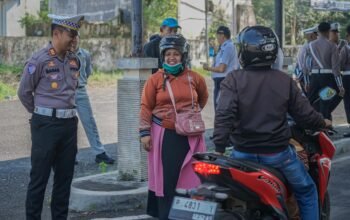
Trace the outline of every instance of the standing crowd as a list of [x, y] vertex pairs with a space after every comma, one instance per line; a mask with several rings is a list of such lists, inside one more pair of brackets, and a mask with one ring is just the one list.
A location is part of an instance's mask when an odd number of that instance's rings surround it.
[[[294, 193], [299, 206], [300, 213], [302, 220], [312, 220], [319, 219], [317, 190], [315, 184], [296, 155], [294, 146], [288, 143], [292, 135], [287, 120], [287, 113], [302, 127], [323, 129], [332, 126], [332, 113], [344, 96], [344, 102], [348, 123], [350, 123], [350, 64], [349, 47], [346, 41], [339, 39], [339, 24], [323, 22], [316, 26], [303, 31], [307, 40], [298, 53], [294, 80], [282, 71], [283, 52], [275, 33], [269, 28], [261, 26], [246, 27], [237, 35], [236, 47], [231, 39], [230, 29], [225, 26], [218, 26], [216, 33], [219, 48], [215, 55], [212, 65], [206, 63], [202, 66], [204, 70], [210, 71], [214, 84], [213, 96], [215, 113], [214, 132], [212, 138], [215, 145], [215, 153], [223, 154], [227, 146], [234, 146], [231, 157], [250, 160], [277, 168], [285, 175]], [[52, 219], [67, 219], [69, 197], [77, 151], [77, 130], [78, 116], [82, 122], [91, 146], [96, 154], [95, 161], [111, 164], [115, 161], [108, 156], [100, 140], [86, 88], [88, 78], [92, 73], [91, 57], [89, 52], [79, 47], [79, 28], [84, 16], [64, 17], [51, 15], [52, 21], [52, 39], [45, 48], [38, 51], [26, 62], [22, 76], [18, 94], [23, 106], [33, 115], [30, 121], [32, 138], [31, 169], [26, 202], [26, 219], [40, 219], [46, 185], [52, 168], [54, 172], [54, 183], [51, 205]], [[175, 18], [166, 18], [160, 25], [160, 34], [154, 35], [144, 47], [144, 56], [157, 58], [159, 65], [145, 83], [141, 100], [139, 130], [142, 147], [148, 152], [148, 171], [149, 187], [147, 213], [162, 220], [168, 219], [170, 208], [177, 188], [189, 189], [199, 185], [200, 181], [193, 171], [191, 165], [193, 154], [207, 151], [203, 134], [205, 130], [201, 114], [202, 109], [206, 106], [209, 95], [204, 77], [190, 68], [190, 46], [186, 39], [178, 32], [181, 28]], [[336, 97], [328, 101], [319, 99], [319, 91], [328, 86], [337, 92]], [[350, 41], [350, 27], [347, 27], [347, 40]], [[350, 133], [343, 136], [349, 137]]]

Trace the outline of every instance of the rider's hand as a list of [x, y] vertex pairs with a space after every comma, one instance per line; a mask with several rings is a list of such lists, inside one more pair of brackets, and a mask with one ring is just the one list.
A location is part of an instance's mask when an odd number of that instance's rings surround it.
[[331, 128], [332, 126], [332, 121], [328, 119], [324, 119], [326, 129], [327, 128]]
[[148, 152], [151, 150], [151, 137], [149, 136], [145, 136], [141, 138], [141, 143], [143, 148]]
[[339, 94], [338, 95], [342, 97], [344, 97], [345, 91], [344, 87], [339, 87]]

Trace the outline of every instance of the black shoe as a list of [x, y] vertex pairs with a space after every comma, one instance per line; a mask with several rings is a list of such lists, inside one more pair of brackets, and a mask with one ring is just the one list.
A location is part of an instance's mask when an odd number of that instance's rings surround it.
[[346, 132], [348, 133], [344, 133], [343, 136], [343, 137], [348, 138], [350, 137], [350, 132]]
[[114, 164], [115, 160], [111, 158], [104, 152], [103, 153], [96, 155], [95, 162], [98, 163], [105, 162], [103, 163], [110, 164]]

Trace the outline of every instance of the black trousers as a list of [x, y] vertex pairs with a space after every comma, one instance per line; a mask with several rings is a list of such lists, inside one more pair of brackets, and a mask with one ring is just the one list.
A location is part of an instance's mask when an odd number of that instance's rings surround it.
[[175, 191], [182, 165], [187, 154], [190, 148], [187, 136], [182, 136], [177, 134], [175, 130], [169, 129], [165, 129], [162, 146], [163, 178], [164, 188], [164, 197], [157, 197], [154, 192], [150, 191], [148, 195], [147, 214], [156, 217], [160, 220], [168, 220], [168, 217], [174, 196], [177, 195]]
[[332, 99], [327, 101], [321, 100], [319, 98], [319, 94], [320, 90], [328, 86], [336, 90], [337, 93], [339, 93], [339, 90], [334, 77], [333, 74], [312, 74], [310, 78], [310, 90], [308, 94], [308, 97], [310, 102], [315, 109], [316, 111], [320, 112], [323, 116], [325, 118], [332, 120], [332, 118], [331, 114], [337, 106], [338, 106], [342, 99], [341, 97], [337, 95]]
[[30, 181], [28, 187], [26, 201], [26, 220], [40, 220], [45, 192], [46, 187], [50, 174], [52, 168], [54, 172], [54, 180], [51, 201], [51, 214], [53, 220], [63, 220], [67, 219], [71, 183], [73, 178], [75, 158], [77, 151], [77, 126], [78, 120], [76, 117], [68, 119], [59, 119], [52, 117], [44, 116], [33, 114], [31, 121], [32, 149], [31, 150], [31, 162]]
[[345, 90], [344, 101], [344, 107], [346, 115], [348, 125], [349, 123], [350, 125], [350, 75], [344, 75], [343, 78], [343, 85]]

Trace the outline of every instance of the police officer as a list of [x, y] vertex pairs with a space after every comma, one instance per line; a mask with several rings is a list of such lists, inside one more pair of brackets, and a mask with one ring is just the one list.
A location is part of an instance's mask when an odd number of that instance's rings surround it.
[[[341, 77], [340, 70], [339, 53], [337, 47], [334, 43], [329, 41], [330, 24], [327, 22], [321, 22], [318, 27], [319, 34], [317, 40], [310, 42], [307, 53], [308, 58], [311, 60], [310, 65], [310, 70], [311, 74], [310, 81], [310, 91], [308, 91], [308, 98], [315, 108], [317, 110], [322, 113], [324, 117], [331, 120], [331, 113], [335, 106], [340, 102], [338, 98], [344, 96], [344, 90]], [[319, 96], [319, 91], [326, 86], [328, 86], [334, 89], [338, 92], [339, 96], [336, 98], [335, 102], [331, 101], [324, 101], [322, 100], [316, 101]]]
[[339, 38], [339, 34], [340, 24], [336, 22], [334, 23], [332, 23], [331, 26], [329, 38], [330, 41], [335, 43], [337, 46], [339, 53], [343, 47], [348, 44], [347, 43], [346, 40], [344, 40]]
[[[347, 44], [341, 49], [340, 54], [340, 62], [341, 68], [343, 75], [343, 83], [345, 91], [344, 97], [343, 102], [344, 100], [344, 107], [348, 124], [350, 124], [350, 48], [348, 44]], [[349, 43], [350, 41], [350, 24], [346, 29], [347, 35], [346, 34], [346, 39]], [[344, 137], [350, 137], [350, 133], [348, 132], [344, 134]]]
[[214, 108], [216, 109], [220, 88], [220, 84], [227, 74], [232, 71], [238, 69], [240, 67], [237, 55], [236, 50], [231, 39], [231, 33], [228, 27], [224, 26], [219, 26], [216, 33], [217, 40], [219, 44], [219, 50], [215, 58], [212, 66], [210, 67], [205, 62], [203, 65], [203, 69], [212, 72], [212, 76], [214, 83]]
[[41, 214], [46, 186], [52, 168], [54, 172], [54, 181], [51, 199], [51, 211], [52, 219], [67, 219], [70, 190], [72, 180], [74, 172], [74, 164], [77, 151], [77, 126], [78, 120], [76, 116], [75, 101], [75, 93], [78, 86], [78, 82], [80, 65], [79, 60], [74, 54], [69, 51], [80, 27], [80, 22], [85, 17], [81, 16], [68, 17], [49, 15], [52, 20], [51, 30], [52, 40], [46, 47], [36, 52], [26, 63], [23, 72], [18, 92], [18, 97], [28, 112], [33, 114], [30, 121], [32, 145], [30, 181], [28, 186], [26, 202], [26, 220], [41, 219]]
[[297, 59], [295, 71], [295, 76], [297, 80], [300, 84], [305, 94], [308, 89], [309, 88], [305, 88], [305, 85], [309, 83], [309, 75], [308, 73], [304, 73], [303, 70], [305, 69], [306, 61], [306, 52], [309, 45], [308, 44], [313, 41], [317, 39], [317, 33], [318, 29], [317, 26], [315, 26], [310, 28], [302, 30], [303, 33], [306, 39], [306, 41], [303, 46], [299, 49], [297, 56]]

